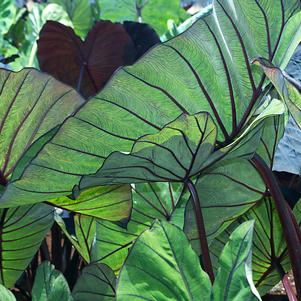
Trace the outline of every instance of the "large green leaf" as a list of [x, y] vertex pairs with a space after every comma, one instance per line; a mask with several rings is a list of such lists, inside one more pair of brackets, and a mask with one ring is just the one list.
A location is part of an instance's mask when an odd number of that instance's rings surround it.
[[172, 301], [185, 300], [189, 301], [194, 300], [210, 300], [211, 286], [208, 275], [201, 269], [197, 255], [195, 254], [183, 232], [178, 228], [166, 222], [156, 222], [151, 229], [146, 231], [137, 239], [130, 252], [125, 264], [120, 273], [118, 281], [117, 294], [117, 301], [138, 300], [149, 300]]
[[62, 208], [89, 216], [111, 221], [121, 221], [125, 223], [127, 222], [131, 213], [132, 206], [132, 202], [131, 187], [128, 185], [121, 185], [117, 186], [106, 186], [90, 188], [81, 192], [78, 197], [74, 198], [66, 197], [62, 197], [55, 199], [51, 200], [51, 203], [57, 207], [61, 207]]
[[0, 112], [0, 164], [1, 168], [0, 175], [0, 184], [5, 185], [10, 179], [19, 161], [31, 145], [50, 130], [60, 124], [78, 108], [84, 102], [75, 91], [60, 83], [49, 76], [32, 69], [25, 69], [17, 73], [15, 73], [5, 70], [0, 70], [0, 91], [1, 95]]
[[252, 246], [253, 222], [248, 221], [236, 228], [230, 237], [221, 254], [219, 260], [219, 266], [216, 278], [213, 287], [213, 300], [219, 301], [221, 300], [225, 301], [254, 300], [261, 300], [259, 295], [253, 284], [251, 270], [252, 272]]
[[95, 176], [91, 176], [83, 179], [80, 185], [83, 188], [96, 185], [100, 183], [104, 185], [108, 184], [169, 181], [182, 182], [198, 173], [207, 160], [214, 148], [216, 136], [216, 128], [212, 119], [207, 113], [201, 113], [193, 116], [183, 115], [167, 125], [158, 133], [141, 137], [134, 145], [129, 155], [116, 152], [109, 156], [100, 170]]
[[112, 301], [116, 300], [115, 297], [116, 277], [113, 271], [107, 266], [103, 264], [93, 264], [87, 266], [82, 270], [81, 275], [78, 279], [72, 291], [72, 295], [75, 301]]
[[105, 221], [97, 220], [96, 233], [96, 240], [92, 250], [92, 262], [103, 262], [110, 266], [116, 272], [120, 269], [127, 255], [132, 242], [146, 229], [150, 227], [155, 219], [162, 220], [167, 220], [182, 228], [183, 226], [185, 204], [187, 199], [185, 192], [182, 184], [160, 183], [151, 183], [147, 184], [138, 184], [133, 187], [133, 208], [130, 220], [126, 229], [115, 224]]
[[63, 219], [57, 214], [55, 216], [55, 220], [61, 228], [72, 244], [74, 248], [78, 251], [86, 263], [89, 263], [91, 259], [91, 255], [92, 245], [94, 241], [96, 233], [96, 222], [95, 218], [87, 216], [81, 215], [75, 215], [73, 221], [74, 219], [74, 226], [75, 234], [73, 235], [70, 234], [67, 229]]
[[[107, 156], [114, 151], [129, 152], [139, 137], [148, 134], [153, 134], [184, 113], [194, 114], [203, 111], [209, 111], [218, 127], [218, 145], [229, 145], [245, 127], [260, 98], [264, 77], [258, 68], [249, 64], [249, 58], [259, 56], [268, 57], [279, 66], [287, 57], [283, 49], [295, 49], [299, 26], [288, 20], [299, 8], [299, 0], [280, 1], [273, 4], [272, 10], [270, 0], [239, 1], [231, 2], [224, 0], [215, 0], [213, 14], [196, 22], [191, 28], [177, 37], [163, 44], [156, 46], [134, 65], [120, 69], [102, 91], [88, 102], [71, 118], [66, 121], [55, 136], [31, 162], [20, 179], [12, 184], [2, 198], [3, 203], [9, 202], [12, 197], [23, 202], [37, 202], [63, 195], [68, 195], [80, 181], [84, 175], [90, 175], [98, 171]], [[295, 35], [284, 35], [288, 26], [295, 28]]]
[[[286, 104], [290, 113], [293, 117], [298, 126], [301, 127], [301, 84], [297, 81], [289, 76], [285, 74], [277, 67], [276, 67], [265, 59], [260, 58], [254, 60], [253, 63], [261, 66], [267, 76], [271, 81], [277, 90], [283, 100]], [[301, 13], [300, 15], [300, 23], [301, 21]]]
[[30, 262], [40, 246], [40, 245], [46, 234], [50, 229], [53, 223], [53, 208], [47, 205], [41, 204], [26, 206], [0, 210], [0, 282], [7, 287], [13, 287], [15, 283]]
[[73, 299], [67, 282], [62, 273], [55, 269], [53, 265], [50, 262], [46, 261], [41, 263], [38, 268], [36, 273], [35, 280], [32, 291], [32, 301], [72, 301]]

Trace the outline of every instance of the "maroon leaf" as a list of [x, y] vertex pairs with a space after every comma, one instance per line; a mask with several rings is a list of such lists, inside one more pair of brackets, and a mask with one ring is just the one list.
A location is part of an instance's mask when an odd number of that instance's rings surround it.
[[115, 24], [109, 21], [98, 21], [88, 34], [84, 42], [74, 33], [73, 29], [57, 22], [49, 21], [42, 28], [38, 42], [38, 59], [41, 70], [50, 74], [59, 80], [77, 89], [86, 98], [95, 94], [102, 88], [115, 70], [120, 66], [128, 63], [124, 58], [124, 53], [131, 51], [135, 52], [134, 46], [130, 37], [121, 24]]

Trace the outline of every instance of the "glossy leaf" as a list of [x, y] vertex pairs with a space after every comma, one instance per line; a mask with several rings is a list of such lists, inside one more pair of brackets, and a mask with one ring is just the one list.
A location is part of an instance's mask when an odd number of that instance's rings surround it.
[[95, 244], [92, 250], [92, 262], [104, 262], [116, 272], [120, 269], [128, 253], [128, 250], [134, 241], [142, 232], [150, 227], [155, 219], [162, 220], [167, 220], [182, 228], [183, 226], [185, 204], [187, 200], [187, 197], [182, 184], [160, 183], [150, 183], [146, 184], [138, 184], [133, 187], [133, 207], [131, 217], [126, 229], [119, 226], [113, 223], [97, 220], [97, 231]]
[[120, 66], [127, 63], [124, 59], [126, 50], [135, 49], [131, 39], [121, 24], [114, 24], [108, 21], [98, 21], [89, 32], [84, 42], [74, 33], [73, 29], [57, 22], [49, 21], [42, 28], [38, 42], [38, 57], [40, 69], [52, 75], [59, 80], [75, 88], [86, 98], [97, 93], [104, 85], [115, 70]]
[[[253, 60], [253, 64], [261, 66], [267, 76], [271, 81], [277, 90], [283, 100], [286, 104], [290, 113], [300, 128], [301, 126], [301, 86], [300, 82], [299, 82], [285, 74], [278, 68], [266, 60], [261, 58]], [[300, 15], [300, 22], [301, 20], [301, 13]]]
[[73, 287], [72, 295], [75, 301], [114, 301], [115, 297], [116, 277], [113, 271], [107, 266], [103, 264], [94, 264], [86, 266], [83, 270], [81, 274], [76, 283], [74, 289]]
[[219, 266], [216, 278], [213, 287], [213, 300], [219, 301], [220, 300], [226, 301], [245, 300], [261, 300], [259, 295], [253, 284], [251, 270], [252, 272], [252, 246], [253, 222], [248, 221], [236, 228], [230, 237], [221, 254], [219, 260]]
[[86, 263], [89, 263], [91, 259], [91, 255], [92, 245], [95, 239], [96, 231], [96, 222], [95, 218], [87, 216], [81, 215], [75, 215], [73, 221], [74, 219], [74, 226], [75, 234], [71, 236], [67, 229], [63, 219], [57, 214], [55, 216], [55, 220], [61, 228], [74, 247], [79, 253], [82, 257]]
[[[218, 145], [230, 145], [246, 125], [262, 96], [263, 74], [258, 68], [251, 66], [248, 59], [259, 56], [270, 57], [277, 66], [287, 59], [283, 49], [295, 48], [297, 43], [295, 39], [299, 26], [295, 27], [295, 35], [283, 35], [288, 26], [296, 26], [289, 22], [289, 18], [299, 10], [299, 1], [291, 0], [273, 4], [272, 10], [270, 0], [229, 2], [225, 0], [215, 0], [214, 5], [214, 13], [198, 21], [184, 33], [165, 43], [155, 47], [140, 59], [135, 65], [119, 70], [99, 94], [88, 102], [71, 118], [67, 120], [54, 137], [25, 170], [21, 179], [13, 183], [2, 197], [2, 202], [8, 201], [11, 196], [23, 202], [37, 202], [56, 197], [60, 194], [68, 195], [84, 176], [93, 174], [99, 170], [107, 156], [115, 151], [129, 152], [139, 137], [155, 133], [182, 114], [193, 114], [203, 111], [208, 111], [216, 122], [218, 129]], [[46, 175], [47, 179], [48, 187], [42, 187], [40, 180], [41, 174]], [[44, 169], [33, 166], [43, 163]], [[50, 160], [47, 154], [52, 154]], [[47, 172], [50, 167], [52, 172]]]
[[60, 83], [49, 76], [32, 69], [25, 69], [17, 73], [12, 72], [5, 70], [0, 70], [0, 93], [1, 97], [0, 110], [0, 134], [0, 184], [5, 185], [10, 179], [19, 161], [31, 145], [50, 130], [60, 124], [78, 108], [84, 102], [75, 91]]
[[32, 301], [58, 301], [56, 300], [65, 301], [73, 301], [69, 287], [67, 282], [64, 277], [62, 273], [55, 269], [53, 265], [50, 262], [46, 261], [41, 263], [38, 268], [36, 273], [35, 280], [32, 291]]
[[116, 152], [109, 156], [100, 170], [95, 175], [84, 178], [80, 184], [81, 188], [98, 185], [99, 182], [103, 185], [109, 184], [169, 181], [181, 182], [197, 174], [201, 169], [213, 150], [216, 137], [216, 127], [211, 117], [205, 113], [201, 113], [193, 116], [182, 115], [174, 121], [165, 126], [162, 130], [155, 134], [141, 137], [135, 143], [129, 155]]
[[69, 197], [62, 197], [52, 200], [51, 199], [51, 203], [56, 206], [67, 210], [102, 219], [112, 221], [117, 221], [127, 223], [128, 220], [131, 213], [132, 205], [131, 196], [131, 187], [128, 185], [120, 185], [118, 186], [104, 186], [100, 187], [90, 188], [81, 192], [78, 197], [74, 199]]
[[32, 259], [39, 247], [46, 234], [50, 229], [53, 223], [53, 208], [47, 205], [39, 204], [38, 205], [24, 206], [13, 208], [0, 210], [0, 251], [0, 282], [7, 287], [13, 287], [16, 282]]
[[151, 229], [146, 231], [136, 240], [122, 269], [118, 279], [117, 296], [116, 301], [131, 300], [160, 300], [164, 301], [179, 300], [200, 300], [200, 296], [204, 300], [210, 300], [211, 286], [208, 275], [201, 269], [197, 255], [195, 254], [183, 232], [178, 228], [166, 222], [156, 222]]

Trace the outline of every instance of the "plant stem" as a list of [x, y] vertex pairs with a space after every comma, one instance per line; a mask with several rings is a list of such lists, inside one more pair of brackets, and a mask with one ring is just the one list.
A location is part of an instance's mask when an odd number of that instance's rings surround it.
[[208, 245], [206, 234], [204, 221], [202, 213], [202, 209], [201, 209], [199, 197], [196, 189], [192, 181], [188, 179], [187, 184], [187, 186], [191, 194], [191, 196], [193, 200], [194, 210], [199, 237], [200, 246], [202, 254], [204, 268], [207, 273], [209, 276], [212, 283], [214, 282], [214, 274], [211, 261]]
[[296, 297], [293, 289], [288, 278], [288, 276], [286, 273], [282, 279], [282, 282], [284, 287], [289, 300], [290, 301], [297, 301], [297, 298]]
[[301, 246], [298, 233], [299, 229], [296, 229], [289, 212], [287, 208], [286, 202], [281, 191], [277, 182], [271, 170], [263, 160], [261, 157], [255, 154], [251, 161], [261, 176], [265, 183], [270, 193], [274, 200], [276, 208], [278, 212], [284, 235], [287, 245], [288, 251], [292, 266], [295, 282], [297, 292], [298, 300], [301, 301]]

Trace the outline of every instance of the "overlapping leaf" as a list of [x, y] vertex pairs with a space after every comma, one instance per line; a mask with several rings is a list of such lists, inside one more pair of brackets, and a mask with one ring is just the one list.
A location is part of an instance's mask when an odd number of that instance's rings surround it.
[[0, 210], [0, 282], [7, 287], [13, 287], [15, 283], [30, 262], [37, 251], [46, 234], [52, 226], [53, 220], [53, 208], [47, 205], [41, 204], [25, 206]]
[[144, 230], [149, 228], [155, 219], [162, 220], [168, 220], [182, 228], [183, 224], [185, 204], [187, 199], [182, 184], [160, 183], [150, 183], [146, 184], [138, 184], [133, 187], [133, 206], [131, 218], [126, 229], [123, 228], [113, 223], [97, 220], [97, 228], [96, 241], [92, 251], [92, 262], [103, 262], [110, 266], [114, 271], [118, 271], [121, 267], [128, 253], [128, 250], [132, 243]]
[[143, 136], [135, 143], [129, 155], [117, 152], [110, 155], [98, 173], [92, 176], [83, 179], [80, 185], [83, 188], [98, 185], [99, 182], [104, 185], [108, 184], [117, 183], [159, 182], [168, 181], [181, 182], [197, 174], [205, 163], [212, 152], [215, 144], [216, 134], [216, 127], [211, 117], [205, 113], [201, 113], [193, 116], [182, 115], [174, 121], [165, 126], [161, 131], [156, 134]]
[[0, 107], [0, 184], [5, 185], [10, 179], [19, 161], [31, 145], [50, 130], [60, 124], [78, 108], [84, 101], [70, 88], [58, 82], [51, 77], [32, 69], [25, 69], [17, 73], [15, 73], [5, 70], [0, 70], [0, 96], [1, 98]]
[[[208, 242], [210, 243], [214, 237], [229, 225], [229, 218], [231, 221], [239, 215], [246, 211], [260, 200], [265, 191], [265, 186], [257, 172], [250, 162], [244, 159], [239, 159], [235, 160], [229, 160], [217, 165], [200, 177], [196, 183], [196, 188], [198, 192], [200, 200], [200, 204], [203, 214]], [[185, 213], [185, 232], [192, 244], [195, 250], [200, 254], [199, 241], [199, 237], [196, 225], [192, 201], [191, 199], [187, 205]]]
[[[217, 261], [215, 261], [233, 229], [246, 220], [255, 220], [253, 247], [253, 272], [254, 282], [261, 294], [265, 294], [275, 285], [281, 280], [278, 270], [288, 271], [290, 264], [285, 241], [283, 234], [281, 225], [278, 214], [275, 208], [273, 199], [266, 195], [258, 204], [244, 214], [219, 236], [213, 242], [210, 247], [213, 261], [217, 265]], [[276, 116], [266, 120], [259, 148], [257, 152], [266, 162], [272, 169], [276, 147], [284, 131], [284, 116]]]
[[52, 200], [51, 199], [51, 203], [56, 206], [67, 210], [102, 219], [112, 221], [117, 221], [127, 223], [128, 220], [131, 213], [132, 206], [132, 202], [131, 187], [128, 185], [120, 185], [118, 186], [108, 186], [96, 187], [85, 190], [80, 193], [79, 196], [74, 199], [69, 197], [62, 197]]
[[96, 231], [96, 222], [95, 218], [87, 216], [81, 215], [74, 215], [74, 226], [75, 234], [71, 236], [67, 229], [63, 219], [57, 214], [55, 216], [55, 220], [61, 228], [72, 244], [75, 249], [76, 249], [85, 261], [87, 263], [89, 263], [91, 259], [91, 255], [92, 245], [95, 239]]
[[[297, 81], [289, 76], [284, 74], [281, 70], [270, 63], [264, 59], [261, 58], [254, 60], [253, 64], [260, 65], [277, 90], [283, 100], [286, 104], [290, 113], [293, 117], [298, 126], [301, 127], [301, 84]], [[301, 14], [299, 20], [301, 21]]]
[[187, 239], [182, 231], [178, 228], [166, 222], [158, 222], [153, 225], [151, 229], [144, 232], [135, 243], [130, 251], [128, 258], [119, 275], [117, 291], [117, 301], [134, 300], [153, 300], [172, 301], [181, 300], [185, 301], [198, 300], [202, 297], [202, 300], [210, 300], [211, 286], [208, 275], [202, 270], [197, 256], [192, 249]]
[[[259, 69], [250, 65], [249, 58], [261, 56], [267, 57], [279, 66], [288, 60], [285, 49], [290, 53], [297, 43], [296, 38], [299, 28], [290, 18], [299, 8], [300, 3], [296, 0], [282, 1], [273, 4], [267, 0], [230, 2], [225, 0], [215, 0], [213, 14], [197, 22], [188, 30], [176, 38], [154, 48], [134, 65], [120, 70], [105, 87], [102, 92], [92, 99], [73, 117], [68, 119], [55, 136], [31, 163], [24, 173], [21, 179], [13, 183], [2, 198], [2, 203], [7, 203], [12, 196], [23, 202], [36, 202], [71, 192], [74, 186], [78, 184], [83, 175], [93, 174], [101, 167], [106, 157], [115, 151], [129, 152], [137, 138], [147, 134], [153, 134], [182, 114], [194, 114], [201, 111], [209, 111], [218, 126], [218, 142], [228, 146], [245, 125], [259, 100], [264, 78]], [[47, 176], [47, 187], [41, 185], [39, 180], [42, 174]]]
[[73, 287], [72, 295], [75, 301], [112, 301], [116, 300], [115, 297], [116, 277], [113, 271], [107, 266], [103, 264], [93, 264], [85, 267], [82, 271], [81, 275], [78, 279], [74, 288]]

